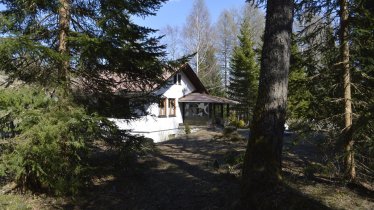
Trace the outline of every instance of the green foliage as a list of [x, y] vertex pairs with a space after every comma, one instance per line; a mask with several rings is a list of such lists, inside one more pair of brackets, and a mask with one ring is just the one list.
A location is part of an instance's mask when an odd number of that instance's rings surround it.
[[[2, 89], [0, 92], [0, 105], [2, 111], [0, 132], [14, 132], [12, 138], [5, 139], [7, 143], [5, 152], [1, 156], [1, 160], [0, 168], [10, 177], [12, 177], [21, 188], [31, 189], [36, 191], [46, 189], [58, 194], [75, 194], [83, 186], [87, 184], [86, 175], [87, 166], [85, 162], [87, 155], [87, 144], [96, 138], [100, 137], [100, 126], [102, 119], [98, 116], [87, 114], [84, 109], [75, 105], [70, 99], [61, 97], [55, 98], [46, 95], [43, 89], [35, 87], [27, 87], [14, 90], [12, 89]], [[15, 124], [13, 129], [6, 128], [10, 122]]]
[[245, 153], [241, 152], [235, 150], [231, 150], [227, 152], [224, 155], [224, 159], [225, 163], [229, 164], [230, 165], [235, 165], [243, 163], [244, 159], [244, 154]]
[[241, 27], [239, 38], [240, 44], [234, 48], [233, 55], [231, 59], [231, 66], [229, 82], [228, 93], [230, 99], [240, 102], [241, 103], [232, 107], [242, 119], [246, 121], [250, 120], [250, 115], [252, 115], [253, 109], [256, 101], [257, 95], [259, 72], [258, 66], [256, 62], [256, 55], [253, 49], [253, 43], [251, 39], [250, 28], [249, 22], [245, 19]]
[[299, 119], [309, 115], [311, 101], [313, 96], [309, 89], [308, 84], [309, 79], [306, 70], [304, 66], [304, 61], [302, 55], [298, 50], [297, 43], [294, 36], [293, 36], [291, 52], [290, 69], [289, 78], [288, 99], [287, 103], [288, 107], [288, 118]]
[[188, 123], [186, 123], [185, 122], [184, 127], [185, 134], [190, 134], [191, 133], [191, 129]]
[[237, 116], [235, 111], [232, 111], [228, 117], [229, 126], [230, 125], [232, 125], [236, 120], [237, 122]]
[[118, 141], [119, 145], [117, 146], [118, 150], [118, 157], [116, 165], [119, 167], [127, 169], [132, 170], [135, 163], [139, 155], [143, 155], [151, 153], [156, 151], [156, 148], [154, 143], [152, 139], [143, 137], [144, 136], [131, 136], [127, 135], [124, 133], [125, 134], [117, 135], [118, 137], [122, 137], [122, 141]]
[[352, 2], [351, 27], [351, 37], [352, 42], [351, 47], [351, 63], [353, 67], [352, 72], [353, 91], [352, 96], [354, 100], [354, 120], [353, 124], [354, 128], [354, 135], [356, 150], [357, 171], [360, 173], [361, 177], [374, 182], [374, 174], [373, 170], [367, 170], [367, 168], [374, 169], [374, 141], [374, 94], [373, 90], [374, 84], [374, 60], [373, 56], [374, 52], [374, 38], [373, 34], [374, 26], [374, 1], [366, 0], [360, 1], [356, 0]]
[[[343, 153], [333, 155], [331, 151], [342, 151], [342, 132], [344, 128], [343, 73], [340, 67], [339, 49], [337, 45], [339, 36], [334, 35], [339, 32], [331, 25], [327, 23], [330, 17], [326, 15], [325, 22], [319, 22], [312, 32], [305, 30], [296, 44], [303, 47], [303, 52], [298, 52], [294, 42], [292, 53], [289, 86], [289, 99], [288, 104], [289, 118], [297, 118], [305, 121], [302, 125], [303, 132], [322, 132], [326, 137], [324, 145], [331, 162], [336, 161], [336, 155], [343, 157]], [[374, 62], [373, 58], [374, 48], [374, 41], [373, 37], [374, 21], [373, 9], [374, 5], [372, 1], [366, 0], [362, 1], [350, 1], [349, 38], [353, 112], [353, 138], [355, 142], [354, 146], [358, 177], [373, 181], [374, 174], [368, 171], [366, 167], [373, 168], [374, 140], [373, 117], [374, 97], [372, 89], [374, 85]], [[332, 4], [330, 9], [336, 9]]]
[[[59, 1], [21, 0], [1, 0], [0, 4], [4, 7], [0, 13], [0, 71], [5, 71], [13, 79], [20, 79], [27, 82], [36, 83], [49, 86], [59, 86], [62, 82], [58, 72], [62, 63], [68, 63], [67, 81], [73, 82], [77, 78], [81, 80], [80, 87], [85, 86], [90, 92], [110, 93], [121, 85], [127, 91], [129, 85], [126, 81], [137, 81], [137, 87], [144, 89], [163, 82], [163, 72], [166, 66], [164, 46], [159, 44], [160, 37], [151, 36], [156, 30], [140, 26], [133, 23], [132, 16], [146, 16], [154, 14], [166, 0], [138, 1], [123, 1], [119, 0], [103, 1], [98, 0], [88, 1], [64, 1], [68, 4], [69, 24], [67, 35], [67, 53], [60, 53], [59, 48], [59, 34], [62, 29], [59, 23], [59, 10], [62, 5]], [[112, 78], [103, 76], [108, 74], [120, 78], [115, 83]]]
[[241, 136], [237, 131], [237, 127], [232, 126], [228, 126], [226, 127], [225, 127], [223, 131], [223, 135], [224, 139], [234, 142], [238, 141], [242, 141], [246, 139], [242, 137], [244, 136]]
[[223, 131], [223, 135], [226, 136], [231, 134], [237, 130], [236, 127], [232, 126], [228, 126], [224, 128]]
[[236, 116], [236, 112], [231, 112], [229, 118], [228, 117], [229, 123], [230, 126], [234, 126], [236, 128], [246, 128], [247, 126], [244, 120], [242, 119], [238, 120], [238, 117]]
[[[100, 114], [113, 115], [109, 108], [113, 104], [118, 104], [118, 97], [113, 97], [115, 90], [124, 94], [134, 91], [134, 84], [127, 81], [137, 81], [136, 90], [148, 90], [164, 81], [163, 74], [168, 65], [179, 66], [185, 59], [166, 64], [164, 48], [159, 42], [160, 37], [151, 37], [156, 30], [134, 24], [131, 17], [153, 15], [165, 0], [139, 1], [122, 1], [118, 0], [108, 1], [65, 1], [69, 23], [66, 40], [67, 44], [66, 54], [59, 50], [59, 33], [65, 29], [59, 22], [62, 1], [16, 0], [17, 1], [1, 0], [0, 4], [4, 7], [0, 12], [0, 71], [6, 73], [11, 81], [20, 79], [27, 84], [44, 86], [43, 88], [32, 86], [16, 89], [0, 89], [0, 134], [5, 142], [0, 148], [1, 153], [0, 173], [16, 181], [20, 187], [35, 190], [45, 189], [58, 194], [74, 194], [87, 183], [87, 159], [91, 142], [95, 140], [104, 140], [118, 149], [121, 153], [120, 161], [126, 162], [127, 155], [135, 151], [145, 152], [151, 147], [151, 143], [143, 138], [131, 137], [124, 132], [119, 131], [113, 123], [95, 113], [101, 108]], [[130, 118], [135, 117], [134, 108], [140, 104], [120, 100], [126, 109], [121, 109], [121, 115]], [[66, 75], [61, 75], [61, 63], [68, 64]]]
[[245, 128], [246, 126], [245, 122], [243, 121], [245, 120], [239, 120], [238, 125], [237, 124], [238, 128]]

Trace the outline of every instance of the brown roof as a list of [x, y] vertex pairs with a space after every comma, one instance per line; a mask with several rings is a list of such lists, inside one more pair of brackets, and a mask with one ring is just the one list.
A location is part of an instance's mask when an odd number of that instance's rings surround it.
[[198, 77], [192, 68], [188, 63], [187, 63], [183, 65], [179, 70], [169, 77], [169, 78], [175, 74], [179, 72], [183, 72], [189, 79], [195, 87], [197, 89], [193, 92], [206, 93], [204, 94], [209, 94], [208, 90], [207, 90]]
[[169, 69], [164, 71], [162, 78], [165, 81], [159, 85], [155, 83], [146, 83], [138, 80], [134, 81], [129, 80], [126, 76], [121, 76], [111, 73], [101, 75], [106, 79], [111, 81], [112, 83], [117, 84], [113, 91], [115, 92], [119, 91], [124, 90], [131, 92], [150, 92], [158, 89], [164, 86], [170, 78], [171, 78], [176, 74], [180, 72], [184, 73], [196, 88], [195, 92], [205, 93], [208, 94], [207, 90], [198, 77], [194, 71], [188, 63], [181, 65], [181, 67], [177, 69]]
[[197, 102], [210, 103], [229, 104], [239, 104], [239, 102], [235, 101], [225, 98], [221, 97], [213, 96], [207, 94], [194, 92], [183, 97], [178, 100], [180, 102]]

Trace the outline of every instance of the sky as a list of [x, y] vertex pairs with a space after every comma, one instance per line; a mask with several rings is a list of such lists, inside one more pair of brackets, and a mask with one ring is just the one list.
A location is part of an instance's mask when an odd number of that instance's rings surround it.
[[[182, 26], [185, 24], [187, 16], [190, 14], [194, 1], [195, 0], [169, 0], [158, 10], [156, 16], [149, 16], [144, 19], [138, 17], [134, 18], [135, 22], [140, 25], [150, 27], [154, 29], [161, 29], [168, 25], [175, 26]], [[211, 22], [214, 23], [216, 22], [220, 14], [224, 9], [228, 9], [235, 8], [239, 9], [243, 7], [245, 3], [245, 0], [205, 0], [205, 3], [210, 13], [211, 17]]]
[[[194, 0], [170, 0], [165, 3], [162, 6], [157, 12], [156, 16], [149, 16], [145, 18], [138, 17], [134, 17], [135, 23], [155, 29], [161, 29], [168, 25], [175, 26], [182, 26], [185, 22], [188, 15], [191, 12]], [[218, 18], [220, 14], [224, 9], [228, 9], [235, 8], [239, 9], [243, 7], [245, 3], [245, 0], [205, 0], [205, 3], [210, 13], [211, 17], [211, 22], [215, 23]], [[0, 5], [0, 10], [4, 9], [4, 5]]]

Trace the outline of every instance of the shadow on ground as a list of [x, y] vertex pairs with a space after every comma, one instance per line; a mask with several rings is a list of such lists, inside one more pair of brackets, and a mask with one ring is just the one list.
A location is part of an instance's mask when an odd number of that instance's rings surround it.
[[130, 167], [129, 170], [115, 171], [114, 168], [115, 163], [109, 157], [98, 160], [103, 169], [97, 174], [96, 183], [80, 196], [63, 206], [64, 209], [181, 209], [234, 209], [238, 199], [239, 191], [239, 181], [236, 177], [229, 174], [218, 173], [212, 165], [215, 159], [219, 159], [223, 156], [224, 152], [234, 147], [241, 147], [241, 145], [212, 140], [212, 133], [201, 135], [197, 133], [184, 138], [176, 139], [158, 144], [158, 152], [140, 158], [137, 163]]
[[[207, 131], [200, 132], [158, 144], [158, 152], [139, 158], [136, 163], [120, 171], [115, 170], [116, 161], [109, 155], [97, 160], [97, 164], [101, 170], [97, 172], [94, 184], [90, 188], [79, 196], [66, 202], [62, 209], [129, 209], [133, 210], [142, 209], [152, 210], [185, 209], [239, 209], [240, 181], [237, 176], [217, 170], [226, 152], [232, 150], [245, 151], [246, 142], [230, 142], [214, 137], [219, 133]], [[279, 209], [330, 209], [323, 204], [290, 187], [285, 185], [282, 192], [276, 196], [279, 201]]]

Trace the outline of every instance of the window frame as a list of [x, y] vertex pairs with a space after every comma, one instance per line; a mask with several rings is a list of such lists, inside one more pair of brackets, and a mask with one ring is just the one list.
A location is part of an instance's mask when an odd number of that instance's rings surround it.
[[[176, 116], [176, 107], [177, 109], [176, 103], [176, 99], [174, 98], [169, 98], [168, 101], [168, 112], [169, 116], [174, 117]], [[173, 102], [173, 107], [172, 105]]]
[[158, 105], [159, 111], [159, 115], [157, 116], [162, 117], [166, 117], [167, 115], [167, 105], [166, 107], [167, 103], [167, 98], [162, 98]]
[[173, 80], [174, 78], [174, 84], [181, 85], [182, 77], [183, 76], [179, 73], [177, 73], [176, 75], [175, 73]]

